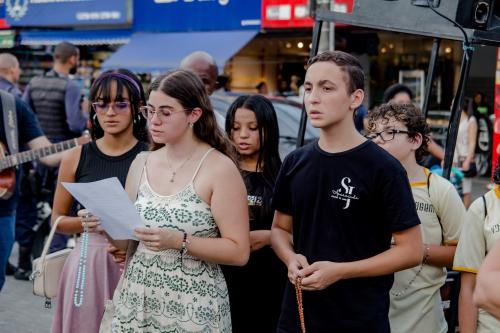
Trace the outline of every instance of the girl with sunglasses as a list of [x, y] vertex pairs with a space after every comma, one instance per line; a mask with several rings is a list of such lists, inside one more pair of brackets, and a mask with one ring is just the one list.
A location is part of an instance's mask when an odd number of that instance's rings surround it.
[[[106, 238], [99, 230], [99, 218], [95, 216], [84, 216], [81, 210], [77, 216], [72, 215], [74, 200], [61, 184], [65, 182], [92, 182], [111, 177], [117, 177], [124, 186], [129, 167], [137, 154], [147, 149], [146, 120], [140, 115], [139, 108], [145, 104], [145, 97], [141, 83], [134, 74], [124, 69], [119, 70], [105, 72], [96, 79], [90, 89], [90, 99], [91, 103], [90, 118], [92, 122], [91, 134], [94, 141], [69, 151], [63, 159], [60, 167], [52, 214], [52, 222], [59, 218], [58, 232], [70, 235], [80, 233], [82, 237], [66, 260], [59, 283], [56, 313], [53, 321], [52, 333], [66, 332], [79, 333], [98, 332], [106, 300], [111, 298], [121, 274], [121, 268], [108, 251], [109, 244]], [[86, 263], [82, 257], [86, 254]]]

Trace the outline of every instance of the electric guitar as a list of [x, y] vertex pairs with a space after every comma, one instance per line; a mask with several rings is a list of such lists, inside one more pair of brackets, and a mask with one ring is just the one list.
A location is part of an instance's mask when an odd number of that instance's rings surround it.
[[10, 155], [6, 155], [7, 150], [4, 145], [0, 140], [0, 199], [6, 200], [10, 198], [14, 192], [16, 183], [16, 172], [15, 167], [18, 165], [61, 152], [86, 143], [90, 141], [90, 135], [87, 133], [80, 137], [64, 141], [48, 146], [27, 151], [25, 151]]

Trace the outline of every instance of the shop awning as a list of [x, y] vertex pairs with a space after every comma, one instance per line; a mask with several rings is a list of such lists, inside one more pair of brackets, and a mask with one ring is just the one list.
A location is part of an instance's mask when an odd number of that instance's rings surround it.
[[129, 42], [132, 34], [131, 30], [50, 30], [46, 31], [25, 31], [21, 32], [21, 44], [26, 45], [56, 45], [63, 41], [67, 41], [77, 45], [98, 45], [125, 44]]
[[122, 47], [105, 61], [102, 65], [102, 69], [109, 69], [121, 67], [140, 73], [161, 72], [178, 67], [182, 59], [190, 53], [198, 50], [207, 52], [213, 56], [217, 64], [220, 68], [224, 66], [225, 62], [236, 53], [256, 35], [259, 31], [221, 31], [219, 32], [193, 32], [171, 33], [138, 33], [133, 35], [130, 42]]

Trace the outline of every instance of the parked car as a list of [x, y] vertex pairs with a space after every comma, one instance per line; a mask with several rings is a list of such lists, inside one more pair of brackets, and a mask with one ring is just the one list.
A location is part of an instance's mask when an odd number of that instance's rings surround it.
[[[277, 114], [280, 137], [279, 151], [282, 158], [292, 151], [296, 148], [297, 140], [302, 109], [302, 104], [282, 98], [269, 96], [265, 96], [272, 102]], [[233, 101], [239, 96], [235, 95], [221, 95], [215, 94], [210, 97], [215, 112], [225, 118], [228, 110]], [[319, 138], [319, 129], [312, 127], [308, 121], [304, 139], [304, 144], [309, 143]]]

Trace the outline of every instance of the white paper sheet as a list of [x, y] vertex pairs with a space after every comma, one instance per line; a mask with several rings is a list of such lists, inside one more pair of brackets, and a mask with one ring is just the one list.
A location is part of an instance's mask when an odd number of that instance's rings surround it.
[[86, 183], [61, 183], [73, 196], [77, 200], [89, 211], [100, 219], [101, 225], [104, 229], [113, 239], [117, 240], [132, 239], [137, 240], [133, 232], [136, 227], [144, 227], [144, 224], [134, 205], [129, 198], [119, 181], [116, 177], [113, 177], [94, 182]]

